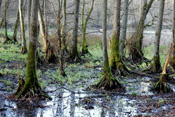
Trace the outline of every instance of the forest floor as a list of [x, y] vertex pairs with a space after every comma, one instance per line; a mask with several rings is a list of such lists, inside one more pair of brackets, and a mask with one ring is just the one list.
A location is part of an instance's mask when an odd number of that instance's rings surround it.
[[[64, 67], [67, 77], [64, 78], [59, 75], [58, 65], [54, 64], [44, 64], [39, 66], [37, 70], [37, 75], [40, 83], [42, 87], [52, 98], [52, 100], [45, 100], [35, 101], [29, 99], [23, 102], [9, 99], [9, 95], [13, 93], [17, 87], [18, 81], [19, 76], [25, 79], [26, 63], [26, 55], [20, 54], [20, 46], [11, 44], [4, 45], [0, 42], [0, 117], [24, 117], [28, 116], [32, 117], [36, 117], [40, 116], [45, 117], [99, 117], [134, 117], [150, 116], [163, 117], [161, 116], [171, 117], [175, 116], [175, 93], [159, 94], [150, 90], [158, 79], [149, 77], [146, 75], [142, 76], [142, 75], [131, 74], [126, 77], [116, 77], [126, 89], [126, 92], [106, 91], [102, 89], [96, 89], [89, 87], [93, 84], [95, 84], [103, 77], [102, 58], [102, 53], [101, 48], [97, 46], [90, 50], [92, 56], [86, 56], [81, 58], [87, 62], [81, 63], [65, 63]], [[171, 87], [174, 92], [175, 90], [175, 84], [171, 83], [168, 83]], [[138, 71], [142, 68], [146, 67], [146, 65], [142, 65], [134, 70]], [[159, 78], [159, 74], [155, 74], [152, 76]]]

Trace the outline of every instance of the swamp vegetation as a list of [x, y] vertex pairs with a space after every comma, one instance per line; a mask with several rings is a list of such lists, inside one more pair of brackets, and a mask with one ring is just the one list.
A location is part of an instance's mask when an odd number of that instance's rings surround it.
[[[47, 0], [30, 0], [32, 1], [19, 0], [18, 6], [19, 6], [16, 16], [16, 21], [12, 27], [8, 26], [7, 18], [8, 8], [10, 4], [10, 0], [4, 0], [3, 18], [1, 19], [0, 48], [0, 117], [27, 117], [25, 116], [36, 117], [40, 116], [45, 117], [77, 117], [81, 116], [90, 117], [129, 117], [156, 116], [160, 117], [165, 116], [171, 117], [175, 116], [175, 32], [175, 0], [173, 8], [173, 23], [171, 26], [163, 27], [164, 6], [166, 9], [165, 0], [156, 1], [150, 0], [143, 0], [141, 6], [141, 10], [138, 22], [135, 27], [130, 27], [127, 24], [130, 13], [129, 8], [133, 1], [126, 0], [123, 7], [123, 0], [113, 0], [114, 6], [109, 9], [108, 3], [112, 3], [106, 0], [102, 0], [101, 12], [102, 16], [101, 21], [102, 25], [102, 29], [94, 28], [95, 25], [93, 21], [94, 16], [93, 11], [95, 7], [96, 0], [89, 0], [89, 4], [84, 0], [74, 0], [74, 5], [70, 5], [67, 0], [58, 0], [56, 5], [58, 9], [56, 11], [54, 5], [55, 1], [50, 1], [53, 11], [54, 21], [54, 26], [50, 25], [50, 20], [47, 11], [51, 9]], [[147, 16], [151, 11], [152, 5], [159, 4], [158, 19], [153, 23], [147, 24]], [[113, 12], [113, 25], [109, 29], [110, 16], [109, 12], [111, 9]], [[27, 3], [27, 18], [24, 17], [25, 9]], [[2, 4], [2, 0], [0, 0], [0, 9]], [[70, 12], [69, 7], [74, 7]], [[97, 33], [88, 33], [92, 31]], [[51, 33], [48, 31], [55, 30]], [[97, 13], [99, 21], [99, 13]], [[18, 26], [21, 29], [18, 31]], [[71, 15], [70, 19], [67, 18]]]

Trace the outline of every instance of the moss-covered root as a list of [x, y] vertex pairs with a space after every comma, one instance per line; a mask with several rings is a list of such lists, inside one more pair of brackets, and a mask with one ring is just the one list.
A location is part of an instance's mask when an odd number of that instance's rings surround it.
[[24, 54], [28, 53], [27, 52], [27, 50], [26, 46], [23, 46], [21, 49], [21, 53]]
[[175, 55], [173, 55], [170, 60], [170, 64], [174, 69], [175, 67]]
[[18, 78], [19, 82], [18, 80], [18, 86], [14, 94], [15, 95], [19, 94], [17, 93], [20, 92], [22, 90], [25, 83], [25, 82], [21, 77], [20, 79], [20, 75]]
[[87, 54], [91, 55], [88, 49], [88, 45], [86, 41], [84, 43], [83, 41], [82, 53], [81, 51], [81, 56], [83, 56]]
[[168, 84], [167, 86], [166, 80], [168, 76], [167, 74], [163, 74], [160, 76], [160, 80], [155, 84], [154, 90], [158, 92], [169, 93], [167, 92], [172, 92], [172, 90], [169, 86]]
[[107, 78], [105, 77], [100, 80], [100, 81], [95, 87], [99, 89], [109, 90], [118, 89], [116, 88], [120, 89], [124, 89], [124, 87], [120, 84], [118, 80], [111, 77], [112, 78]]
[[[130, 57], [133, 64], [141, 64], [143, 60], [143, 55], [141, 51], [140, 53], [140, 51], [136, 49], [132, 49], [133, 52], [130, 52]], [[130, 49], [130, 51], [131, 51], [131, 50]]]
[[32, 88], [30, 88], [26, 85], [24, 85], [24, 86], [20, 91], [16, 91], [14, 95], [17, 95], [15, 96], [19, 99], [22, 98], [20, 99], [30, 98], [34, 98], [47, 99], [52, 100], [52, 98], [45, 93], [39, 86], [36, 86]]
[[120, 75], [124, 76], [129, 75], [130, 71], [127, 69], [123, 63], [124, 62], [116, 62], [116, 65], [112, 65], [111, 68], [112, 73], [116, 75]]
[[162, 69], [161, 70], [160, 58], [155, 56], [154, 55], [151, 65], [146, 69], [142, 71], [145, 71], [151, 73], [160, 73]]

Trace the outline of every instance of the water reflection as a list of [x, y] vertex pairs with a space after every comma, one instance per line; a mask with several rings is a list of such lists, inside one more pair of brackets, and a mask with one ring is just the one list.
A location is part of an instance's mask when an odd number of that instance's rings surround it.
[[[40, 102], [37, 104], [33, 106], [29, 106], [23, 105], [20, 103], [16, 103], [12, 101], [5, 99], [3, 100], [5, 101], [0, 101], [0, 108], [3, 108], [5, 104], [9, 108], [5, 111], [0, 112], [0, 116], [5, 117], [115, 117], [117, 116], [122, 117], [135, 116], [139, 112], [137, 108], [137, 104], [139, 103], [143, 103], [143, 101], [141, 100], [136, 100], [125, 97], [127, 96], [123, 96], [117, 95], [109, 96], [105, 94], [104, 96], [99, 96], [99, 94], [95, 94], [89, 93], [91, 94], [85, 93], [87, 92], [80, 91], [80, 93], [71, 92], [67, 90], [63, 89], [60, 89], [60, 90], [53, 92], [50, 94], [48, 94], [52, 96], [52, 101], [46, 101]], [[150, 93], [144, 93], [143, 92], [148, 92], [150, 88], [145, 88], [148, 87], [149, 83], [142, 82], [138, 82], [133, 85], [133, 84], [129, 87], [133, 87], [134, 91], [142, 92], [142, 94], [146, 95]], [[93, 102], [89, 104], [87, 103], [82, 103], [82, 101], [87, 99], [92, 101]], [[130, 92], [129, 88], [127, 93], [131, 93], [131, 90]], [[43, 107], [39, 106], [37, 105], [43, 105]], [[35, 104], [35, 102], [32, 103]]]

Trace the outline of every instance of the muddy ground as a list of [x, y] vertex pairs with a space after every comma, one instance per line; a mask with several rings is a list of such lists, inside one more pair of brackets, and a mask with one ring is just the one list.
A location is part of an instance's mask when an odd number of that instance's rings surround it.
[[[68, 77], [72, 77], [72, 79], [66, 78], [58, 79], [57, 66], [58, 65], [52, 64], [49, 65], [44, 65], [37, 69], [40, 71], [38, 77], [42, 86], [46, 91], [52, 97], [51, 101], [47, 100], [33, 101], [29, 99], [24, 102], [9, 99], [8, 96], [14, 92], [18, 82], [17, 77], [13, 72], [1, 73], [0, 78], [0, 116], [3, 117], [67, 117], [128, 117], [139, 116], [137, 117], [148, 116], [146, 117], [152, 116], [163, 117], [161, 116], [171, 117], [175, 116], [175, 96], [174, 92], [167, 94], [159, 94], [149, 91], [157, 79], [152, 78], [144, 76], [132, 75], [128, 77], [119, 78], [120, 82], [125, 86], [127, 92], [105, 91], [101, 89], [97, 90], [92, 88], [87, 88], [92, 84], [97, 81], [102, 74], [102, 67], [93, 68], [89, 68], [83, 64], [69, 64], [65, 65], [66, 72], [71, 72]], [[20, 62], [18, 61], [7, 61], [0, 59], [1, 63], [0, 65], [0, 69], [10, 69], [13, 71], [17, 66], [21, 65], [20, 70], [25, 66], [25, 61]], [[169, 84], [174, 91], [174, 84]], [[75, 73], [76, 75], [72, 74]]]

